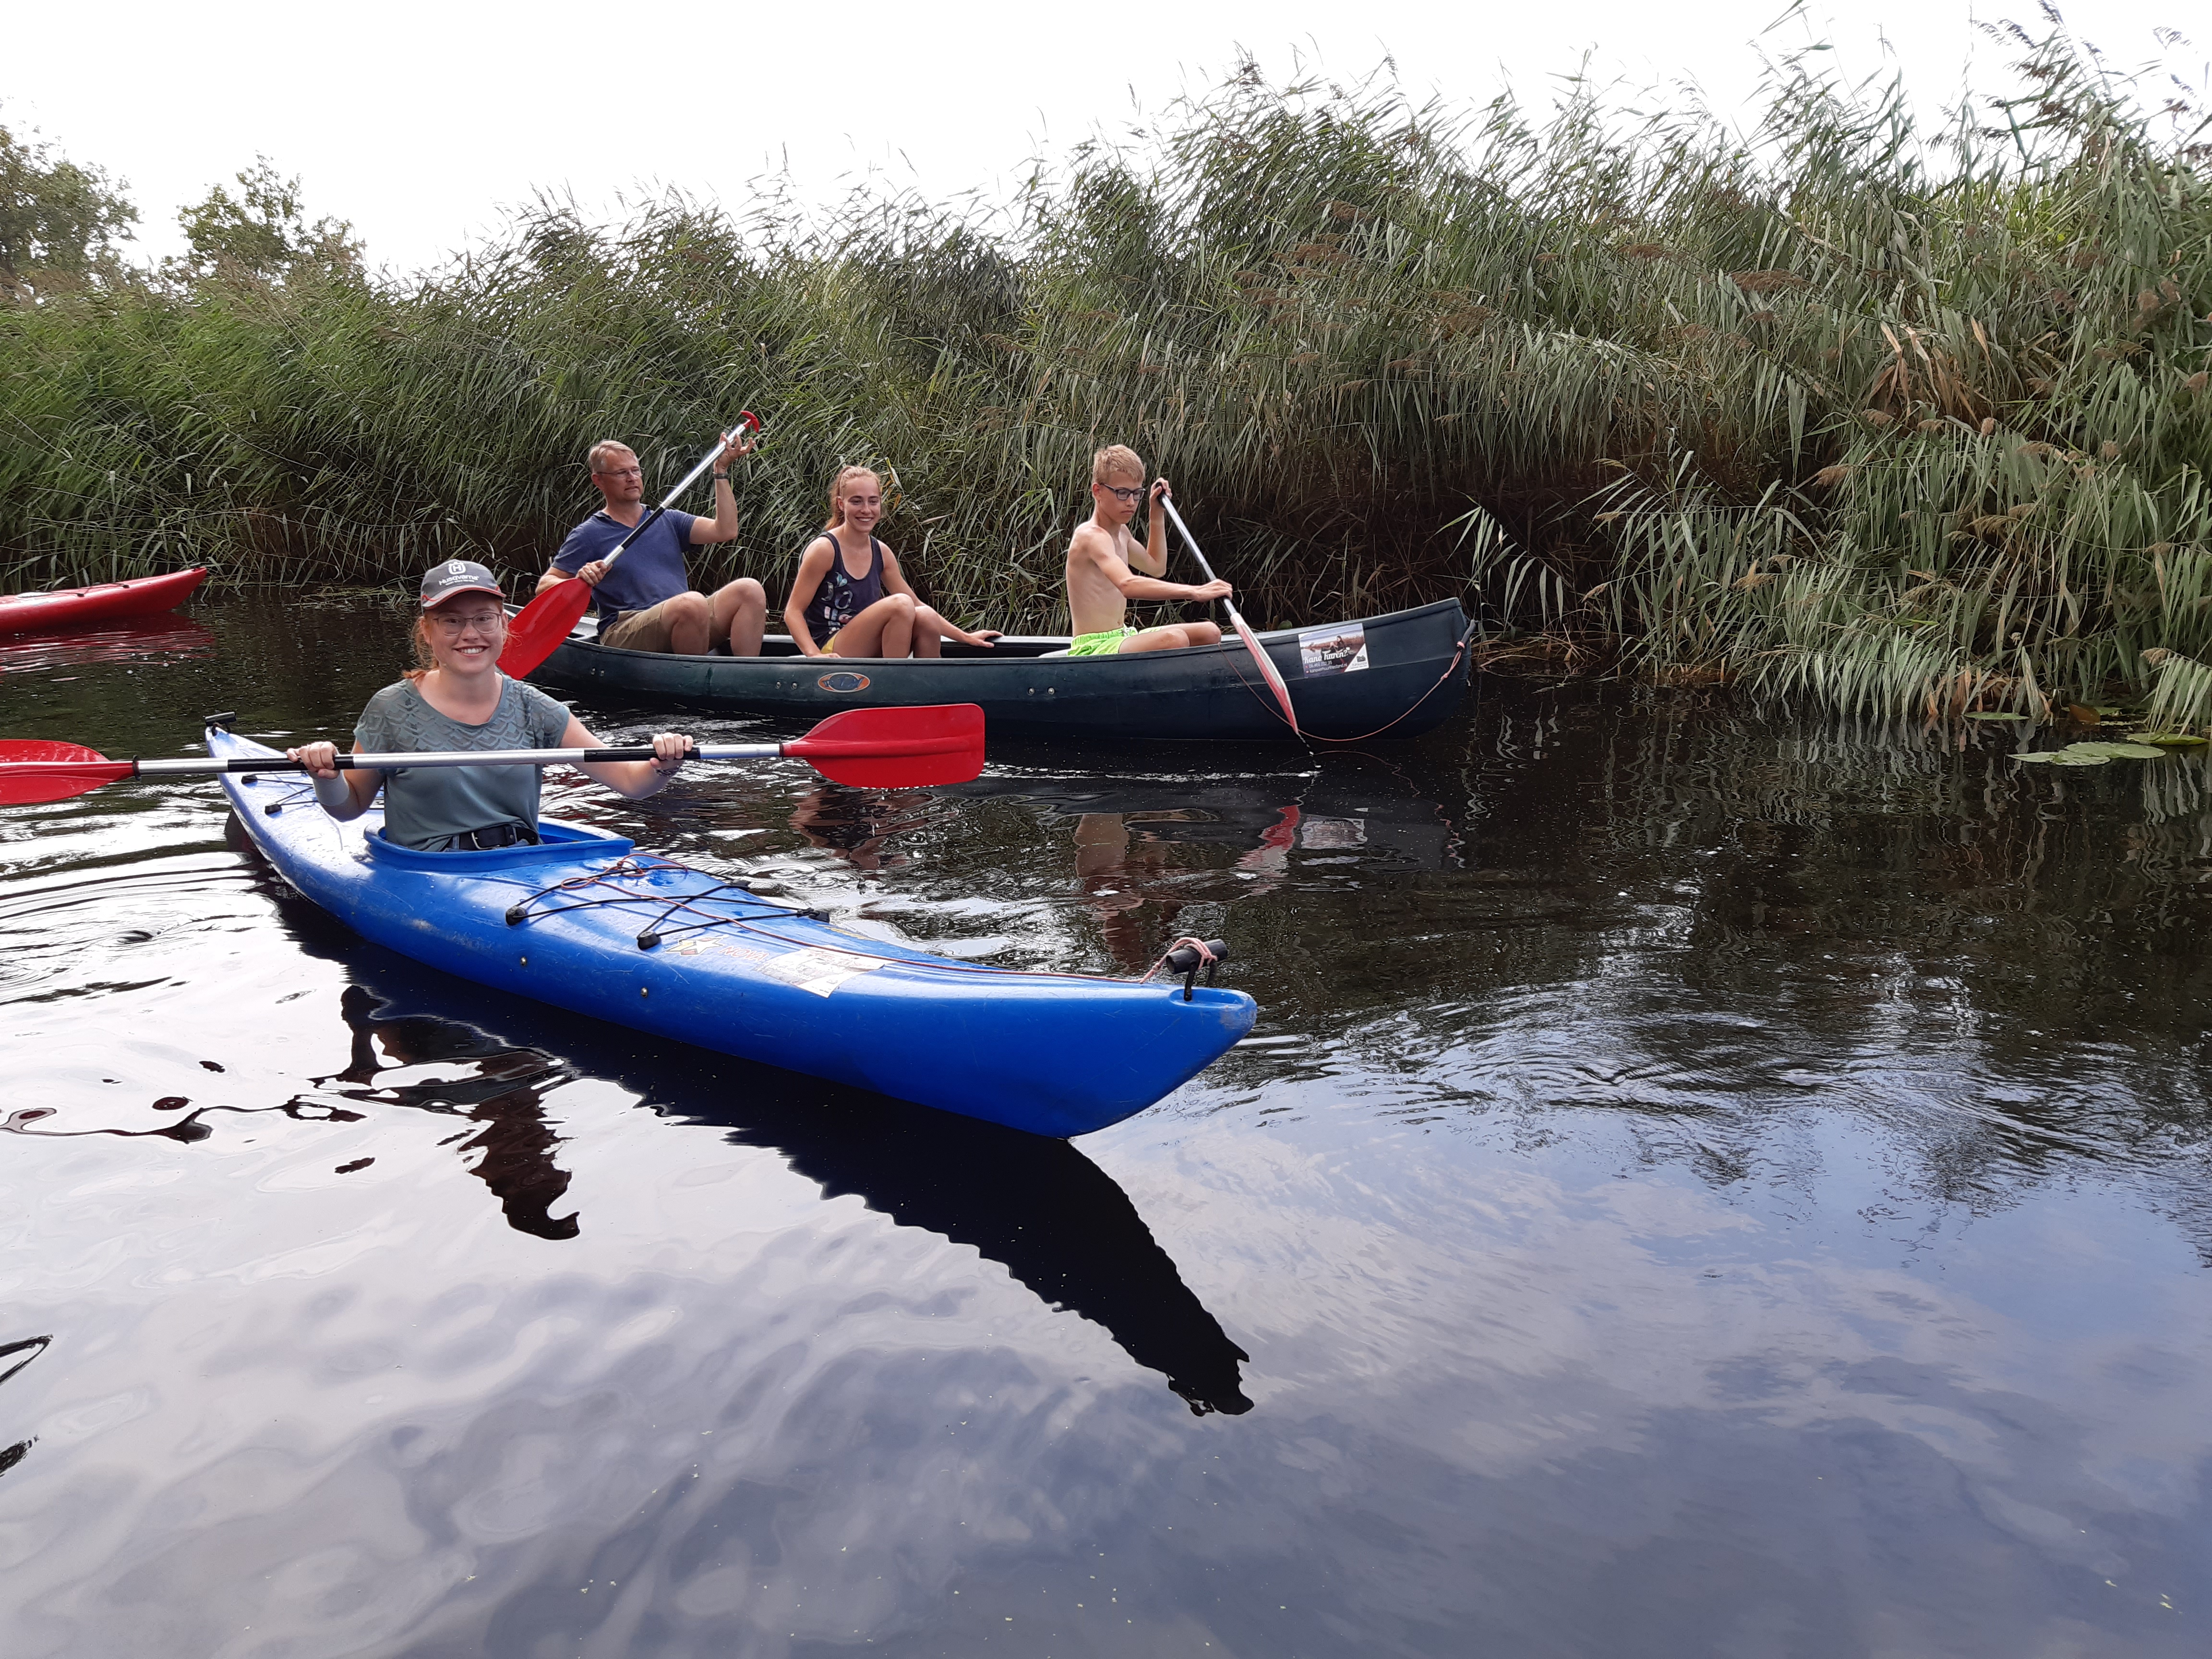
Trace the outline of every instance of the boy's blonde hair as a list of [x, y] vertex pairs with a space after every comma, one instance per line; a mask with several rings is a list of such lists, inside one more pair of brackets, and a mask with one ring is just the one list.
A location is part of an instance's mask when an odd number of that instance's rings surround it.
[[1145, 463], [1138, 453], [1127, 446], [1117, 444], [1099, 448], [1093, 455], [1093, 483], [1099, 484], [1106, 483], [1110, 476], [1126, 472], [1141, 481], [1146, 472]]

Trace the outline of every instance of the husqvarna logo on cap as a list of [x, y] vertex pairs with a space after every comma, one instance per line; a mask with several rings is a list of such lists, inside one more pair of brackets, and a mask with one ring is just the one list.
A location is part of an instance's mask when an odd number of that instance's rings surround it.
[[456, 594], [465, 592], [483, 592], [501, 598], [501, 587], [493, 574], [486, 567], [475, 562], [455, 559], [431, 567], [422, 581], [421, 605], [428, 609]]

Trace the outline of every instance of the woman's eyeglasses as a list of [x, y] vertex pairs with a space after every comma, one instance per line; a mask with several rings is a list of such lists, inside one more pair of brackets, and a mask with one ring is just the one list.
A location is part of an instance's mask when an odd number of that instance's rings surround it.
[[434, 613], [430, 620], [446, 634], [457, 635], [472, 628], [483, 632], [490, 632], [505, 622], [504, 611], [486, 610], [470, 612], [465, 615]]

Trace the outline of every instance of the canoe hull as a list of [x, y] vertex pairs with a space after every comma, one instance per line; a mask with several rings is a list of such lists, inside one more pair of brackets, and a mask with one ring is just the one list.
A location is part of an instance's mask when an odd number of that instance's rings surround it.
[[[953, 702], [981, 704], [994, 734], [1065, 735], [1103, 739], [1290, 741], [1291, 734], [1249, 652], [1232, 636], [1220, 646], [1121, 656], [1073, 659], [1044, 654], [1067, 643], [1045, 636], [1009, 640], [991, 652], [952, 646], [940, 660], [810, 658], [794, 653], [787, 640], [771, 638], [762, 657], [686, 656], [608, 648], [596, 644], [589, 619], [532, 677], [547, 686], [605, 702], [719, 712], [747, 712], [810, 723], [851, 706], [919, 706]], [[1413, 737], [1434, 727], [1457, 709], [1468, 681], [1468, 618], [1456, 601], [1446, 602], [1327, 628], [1263, 633], [1261, 641], [1287, 684], [1304, 731], [1329, 740]]]
[[[1066, 1137], [1097, 1130], [1153, 1104], [1249, 1032], [1257, 1010], [1242, 993], [1202, 988], [1185, 1002], [1180, 985], [1014, 972], [960, 963], [842, 930], [767, 901], [724, 892], [718, 879], [583, 827], [544, 823], [545, 845], [483, 853], [424, 854], [393, 847], [377, 834], [380, 813], [344, 825], [327, 818], [299, 779], [247, 775], [222, 780], [243, 827], [272, 865], [306, 896], [378, 944], [454, 975], [677, 1041], [1042, 1134]], [[209, 731], [210, 752], [220, 757], [272, 752], [225, 732]], [[568, 907], [580, 896], [619, 901]], [[643, 949], [639, 936], [658, 929], [661, 939]]]
[[0, 633], [41, 632], [167, 611], [183, 604], [206, 577], [204, 567], [165, 574], [64, 590], [0, 597]]

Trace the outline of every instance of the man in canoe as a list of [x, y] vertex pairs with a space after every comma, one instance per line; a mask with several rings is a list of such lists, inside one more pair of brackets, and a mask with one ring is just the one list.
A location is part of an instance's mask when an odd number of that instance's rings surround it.
[[758, 656], [767, 615], [766, 591], [754, 578], [738, 578], [709, 596], [690, 589], [684, 562], [688, 546], [727, 544], [738, 535], [738, 514], [729, 478], [729, 465], [751, 453], [750, 435], [741, 431], [717, 459], [714, 470], [715, 514], [712, 520], [670, 509], [611, 566], [605, 557], [638, 525], [646, 513], [642, 468], [634, 450], [611, 439], [593, 445], [586, 459], [592, 482], [603, 496], [603, 507], [572, 530], [537, 585], [539, 593], [574, 575], [593, 588], [600, 614], [599, 643], [618, 648], [701, 655], [724, 643], [732, 655]]
[[1218, 579], [1196, 586], [1163, 580], [1168, 549], [1164, 503], [1171, 492], [1164, 477], [1152, 484], [1147, 540], [1139, 546], [1127, 527], [1146, 495], [1143, 459], [1125, 445], [1113, 445], [1095, 452], [1093, 468], [1094, 515], [1076, 530], [1065, 565], [1073, 640], [1067, 654], [1073, 657], [1152, 651], [1219, 643], [1222, 630], [1212, 622], [1188, 622], [1138, 630], [1124, 622], [1128, 600], [1209, 600], [1229, 597], [1231, 586]]

